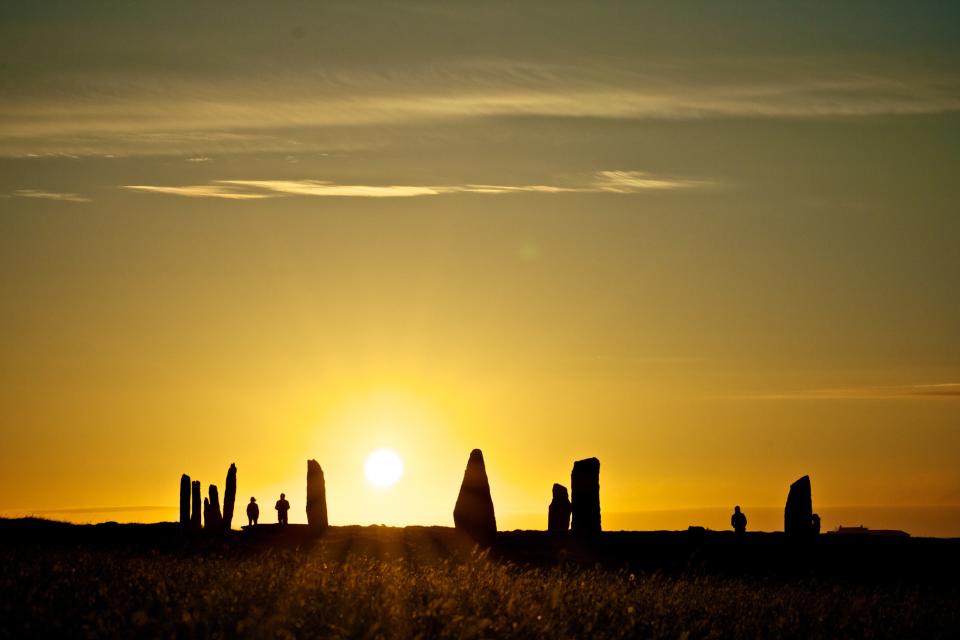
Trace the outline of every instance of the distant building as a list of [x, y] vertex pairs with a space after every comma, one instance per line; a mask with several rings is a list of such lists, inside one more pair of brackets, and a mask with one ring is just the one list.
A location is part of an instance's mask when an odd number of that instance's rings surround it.
[[831, 533], [842, 535], [864, 535], [877, 536], [900, 537], [910, 537], [909, 533], [900, 530], [878, 529], [870, 529], [862, 525], [849, 527], [839, 526], [836, 531]]

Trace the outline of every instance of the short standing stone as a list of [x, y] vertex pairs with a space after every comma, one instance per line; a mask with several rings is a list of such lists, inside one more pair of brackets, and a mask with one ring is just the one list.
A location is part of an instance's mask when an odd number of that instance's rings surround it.
[[599, 479], [600, 463], [597, 458], [593, 457], [587, 459], [576, 461], [573, 467], [571, 478], [572, 508], [572, 530], [574, 534], [589, 535], [601, 532], [601, 518], [599, 494]]
[[206, 512], [201, 510], [203, 509], [201, 497], [201, 485], [200, 481], [193, 481], [191, 485], [192, 502], [191, 521], [191, 528], [196, 529], [200, 529], [202, 526], [202, 517]]
[[793, 483], [790, 487], [784, 513], [784, 529], [787, 534], [796, 535], [806, 535], [812, 531], [812, 508], [811, 485], [809, 476], [805, 475]]
[[323, 470], [316, 460], [312, 459], [307, 461], [307, 478], [306, 511], [308, 523], [311, 528], [321, 532], [326, 530], [328, 526], [328, 520], [325, 490], [325, 480]]
[[185, 527], [189, 525], [190, 521], [191, 480], [189, 475], [183, 473], [180, 483], [179, 506], [179, 520], [181, 525]]
[[235, 463], [231, 463], [226, 476], [224, 497], [223, 514], [223, 526], [226, 531], [232, 529], [232, 522], [234, 511], [237, 483], [237, 469]]
[[[205, 521], [205, 528], [213, 530], [222, 528], [223, 522], [220, 507], [218, 491], [216, 486], [211, 484], [209, 487], [209, 513]], [[208, 503], [205, 500], [205, 505]]]
[[566, 487], [560, 484], [555, 483], [552, 490], [553, 496], [548, 511], [548, 531], [555, 533], [564, 533], [568, 531], [570, 526], [571, 506]]
[[453, 514], [455, 527], [465, 532], [478, 542], [485, 544], [491, 543], [496, 533], [496, 519], [482, 452], [475, 448], [470, 454]]

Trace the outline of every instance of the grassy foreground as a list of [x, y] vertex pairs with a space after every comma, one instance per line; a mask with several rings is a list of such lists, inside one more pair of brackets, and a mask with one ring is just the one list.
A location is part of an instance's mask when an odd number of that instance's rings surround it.
[[482, 552], [450, 553], [421, 539], [413, 546], [367, 548], [363, 543], [244, 548], [214, 544], [198, 552], [98, 546], [20, 545], [0, 551], [4, 569], [0, 577], [0, 635], [7, 637], [345, 637], [427, 638], [544, 637], [613, 638], [792, 637], [957, 637], [960, 621], [957, 592], [920, 586], [878, 586], [740, 577], [673, 575], [567, 565], [537, 567], [492, 560]]

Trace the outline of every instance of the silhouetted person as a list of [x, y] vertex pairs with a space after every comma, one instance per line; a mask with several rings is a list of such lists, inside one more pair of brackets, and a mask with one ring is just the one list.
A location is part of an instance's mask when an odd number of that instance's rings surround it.
[[246, 509], [246, 511], [248, 518], [248, 526], [252, 526], [257, 524], [259, 516], [259, 507], [256, 503], [255, 497], [251, 497]]
[[278, 521], [280, 525], [288, 525], [288, 519], [287, 515], [290, 508], [290, 504], [285, 498], [285, 494], [281, 493], [280, 498], [274, 506], [278, 513]]
[[741, 534], [745, 532], [747, 523], [747, 519], [745, 515], [741, 510], [740, 506], [735, 506], [735, 510], [731, 517], [731, 524], [737, 534]]
[[819, 535], [821, 530], [821, 520], [819, 514], [813, 513], [811, 516], [811, 534], [815, 536]]

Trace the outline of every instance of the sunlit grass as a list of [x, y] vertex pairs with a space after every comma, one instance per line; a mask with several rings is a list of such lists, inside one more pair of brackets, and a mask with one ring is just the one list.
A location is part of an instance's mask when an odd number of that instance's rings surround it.
[[687, 577], [568, 567], [533, 568], [492, 561], [478, 552], [461, 561], [445, 560], [429, 550], [398, 549], [397, 557], [377, 557], [353, 551], [334, 551], [321, 544], [314, 548], [202, 554], [174, 554], [101, 550], [61, 551], [46, 549], [27, 554], [3, 552], [1, 635], [161, 636], [346, 637], [429, 637], [452, 638], [511, 637], [673, 638], [684, 637], [943, 637], [960, 623], [954, 594], [928, 593], [918, 588], [875, 588], [804, 582], [796, 583], [714, 577]]

